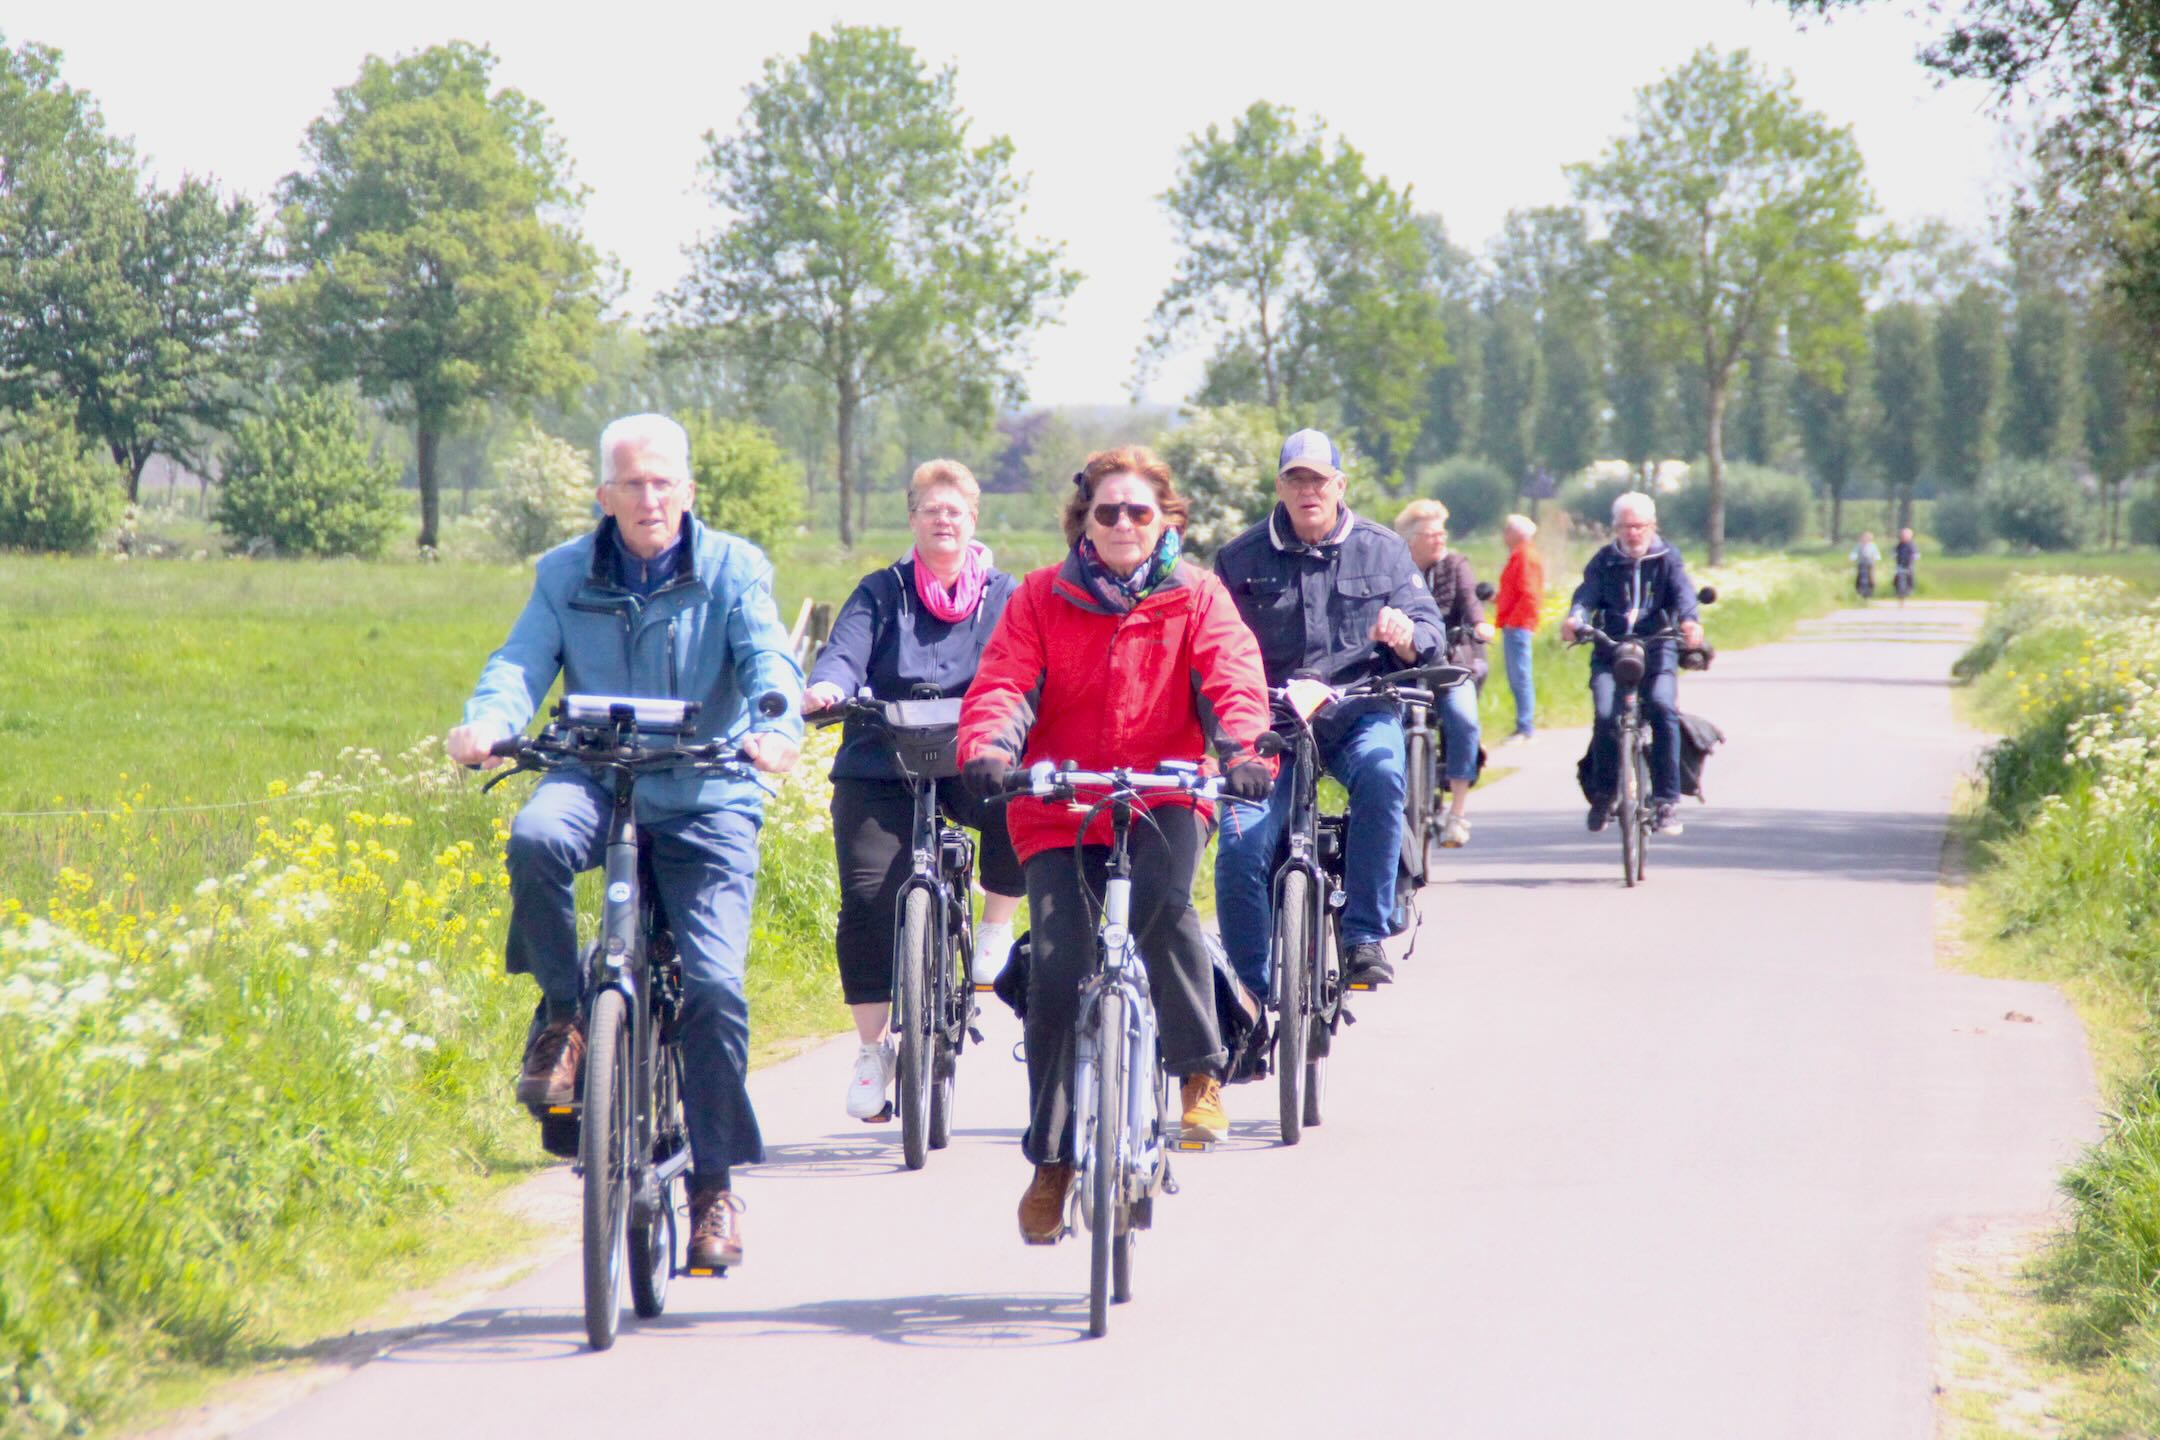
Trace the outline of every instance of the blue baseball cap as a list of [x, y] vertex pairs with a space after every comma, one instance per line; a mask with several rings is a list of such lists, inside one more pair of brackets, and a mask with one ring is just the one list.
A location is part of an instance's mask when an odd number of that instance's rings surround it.
[[1340, 452], [1332, 440], [1324, 433], [1316, 429], [1307, 428], [1294, 432], [1283, 444], [1279, 456], [1278, 475], [1303, 467], [1332, 477], [1340, 472]]

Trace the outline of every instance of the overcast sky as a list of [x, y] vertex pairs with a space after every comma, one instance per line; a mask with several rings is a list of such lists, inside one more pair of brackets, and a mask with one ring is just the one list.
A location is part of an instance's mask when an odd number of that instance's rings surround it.
[[[1264, 98], [1320, 115], [1426, 209], [1441, 212], [1457, 242], [1482, 248], [1511, 208], [1565, 201], [1564, 164], [1594, 157], [1631, 114], [1634, 92], [1708, 42], [1793, 73], [1803, 100], [1854, 130], [1884, 214], [1897, 221], [1937, 216], [1980, 230], [2015, 173], [2015, 153], [1975, 87], [1938, 88], [1912, 57], [1929, 32], [1889, 7], [1802, 32], [1780, 4], [1727, 0], [1492, 0], [1412, 6], [1344, 0], [1321, 4], [1090, 3], [1028, 6], [907, 0], [821, 9], [778, 4], [658, 5], [635, 0], [562, 9], [474, 0], [374, 0], [361, 4], [7, 0], [0, 23], [9, 44], [34, 39], [65, 51], [65, 79], [97, 95], [114, 130], [134, 136], [163, 178], [203, 172], [259, 198], [298, 163], [301, 133], [369, 53], [396, 55], [455, 37], [488, 44], [500, 58], [497, 76], [549, 108], [589, 194], [587, 236], [627, 266], [633, 315], [682, 273], [682, 246], [714, 219], [694, 180], [706, 130], [733, 131], [766, 57], [801, 51], [811, 30], [837, 22], [891, 24], [933, 64], [952, 64], [977, 135], [1007, 134], [1031, 183], [1028, 225], [1086, 276], [1059, 323], [1035, 340], [1031, 398], [1048, 404], [1123, 400], [1148, 314], [1174, 263], [1169, 223], [1159, 203], [1185, 137]], [[1174, 401], [1196, 382], [1201, 355], [1165, 367], [1149, 398]]]

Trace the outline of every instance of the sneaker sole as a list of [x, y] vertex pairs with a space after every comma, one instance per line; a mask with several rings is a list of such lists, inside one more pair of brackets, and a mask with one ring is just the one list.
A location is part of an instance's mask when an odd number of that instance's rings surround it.
[[1221, 1143], [1229, 1138], [1229, 1129], [1226, 1121], [1220, 1128], [1186, 1121], [1182, 1125], [1180, 1140], [1184, 1143], [1203, 1143], [1210, 1144]]

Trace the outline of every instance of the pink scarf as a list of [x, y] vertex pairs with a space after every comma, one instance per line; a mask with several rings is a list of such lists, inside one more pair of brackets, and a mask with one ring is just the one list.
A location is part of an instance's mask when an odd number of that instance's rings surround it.
[[915, 587], [926, 610], [942, 621], [953, 624], [974, 614], [982, 598], [989, 571], [989, 552], [978, 542], [970, 542], [950, 592], [941, 584], [926, 561], [912, 547], [908, 558], [914, 563]]

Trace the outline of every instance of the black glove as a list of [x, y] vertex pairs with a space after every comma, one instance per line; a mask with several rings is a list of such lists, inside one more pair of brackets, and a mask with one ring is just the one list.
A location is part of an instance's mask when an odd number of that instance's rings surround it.
[[962, 768], [961, 776], [963, 784], [968, 792], [979, 799], [988, 800], [1004, 793], [1007, 778], [1012, 767], [1010, 759], [1003, 752], [990, 750], [966, 762]]
[[1224, 777], [1223, 790], [1235, 799], [1255, 802], [1268, 800], [1275, 780], [1264, 764], [1257, 760], [1247, 759], [1231, 766]]

